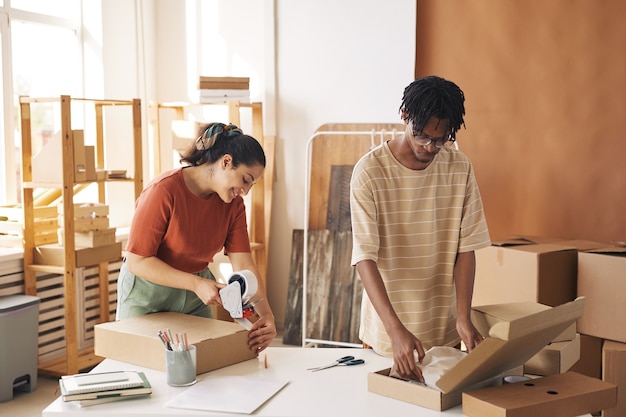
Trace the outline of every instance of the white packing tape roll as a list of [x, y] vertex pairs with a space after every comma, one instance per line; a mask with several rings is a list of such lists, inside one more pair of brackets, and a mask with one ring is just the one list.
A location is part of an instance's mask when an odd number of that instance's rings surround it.
[[229, 284], [237, 280], [240, 284], [242, 293], [242, 301], [246, 303], [255, 295], [258, 289], [258, 282], [256, 276], [249, 270], [242, 270], [240, 271], [236, 271], [232, 273], [228, 280], [228, 284]]

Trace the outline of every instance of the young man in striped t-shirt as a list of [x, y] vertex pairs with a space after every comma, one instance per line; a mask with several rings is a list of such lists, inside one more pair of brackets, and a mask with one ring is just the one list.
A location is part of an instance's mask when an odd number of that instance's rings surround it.
[[352, 264], [356, 266], [364, 287], [359, 335], [364, 344], [369, 345], [379, 354], [393, 357], [395, 370], [403, 377], [424, 380], [413, 356], [416, 350], [420, 362], [426, 350], [433, 346], [456, 346], [462, 340], [470, 351], [483, 339], [471, 322], [470, 313], [475, 271], [474, 251], [491, 244], [479, 192], [470, 160], [453, 145], [456, 133], [464, 123], [464, 94], [456, 84], [439, 77], [430, 76], [418, 79], [405, 88], [400, 111], [406, 127], [404, 134], [380, 145], [365, 155], [355, 166], [351, 181], [351, 208], [353, 239]]

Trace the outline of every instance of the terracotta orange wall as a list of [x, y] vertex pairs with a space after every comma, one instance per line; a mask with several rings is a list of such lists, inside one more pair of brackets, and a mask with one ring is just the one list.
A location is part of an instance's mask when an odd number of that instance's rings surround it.
[[537, 235], [608, 242], [626, 240], [626, 23], [626, 2], [622, 0], [554, 0], [542, 1], [520, 0], [418, 0], [417, 17], [416, 76], [437, 74], [456, 82], [466, 94], [466, 127], [458, 135], [460, 147], [473, 161], [482, 195], [492, 238], [499, 238], [515, 234]]

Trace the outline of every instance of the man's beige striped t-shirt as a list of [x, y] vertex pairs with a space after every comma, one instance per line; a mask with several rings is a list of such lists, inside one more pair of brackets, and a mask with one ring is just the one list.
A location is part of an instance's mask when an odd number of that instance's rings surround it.
[[[449, 146], [443, 147], [425, 170], [412, 170], [400, 164], [392, 154], [386, 142], [368, 153], [356, 164], [352, 175], [350, 197], [353, 239], [352, 265], [364, 260], [376, 261], [393, 307], [404, 325], [420, 339], [425, 349], [435, 346], [458, 344], [460, 339], [456, 331], [456, 298], [453, 277], [454, 264], [457, 253], [476, 250], [491, 245], [479, 192], [470, 161], [463, 153]], [[381, 355], [392, 356], [391, 343], [383, 325], [364, 290], [361, 310], [360, 339]]]

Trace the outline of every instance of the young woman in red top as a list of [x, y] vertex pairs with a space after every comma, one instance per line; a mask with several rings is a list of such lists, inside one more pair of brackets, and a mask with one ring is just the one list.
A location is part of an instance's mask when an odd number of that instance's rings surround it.
[[[235, 271], [249, 270], [259, 278], [258, 271], [251, 255], [243, 198], [264, 172], [266, 162], [262, 147], [253, 137], [245, 135], [237, 126], [213, 123], [204, 127], [200, 136], [190, 148], [181, 155], [181, 161], [185, 166], [160, 174], [145, 187], [137, 201], [126, 249], [126, 257], [118, 278], [118, 300], [117, 319], [164, 311], [172, 311], [211, 318], [210, 305], [221, 305], [219, 290], [226, 285], [218, 283], [208, 267], [215, 254], [223, 250]], [[255, 310], [261, 318], [252, 325], [249, 342], [250, 348], [257, 351], [265, 349], [276, 335], [275, 321], [260, 278], [258, 292], [251, 298], [256, 301]]]

